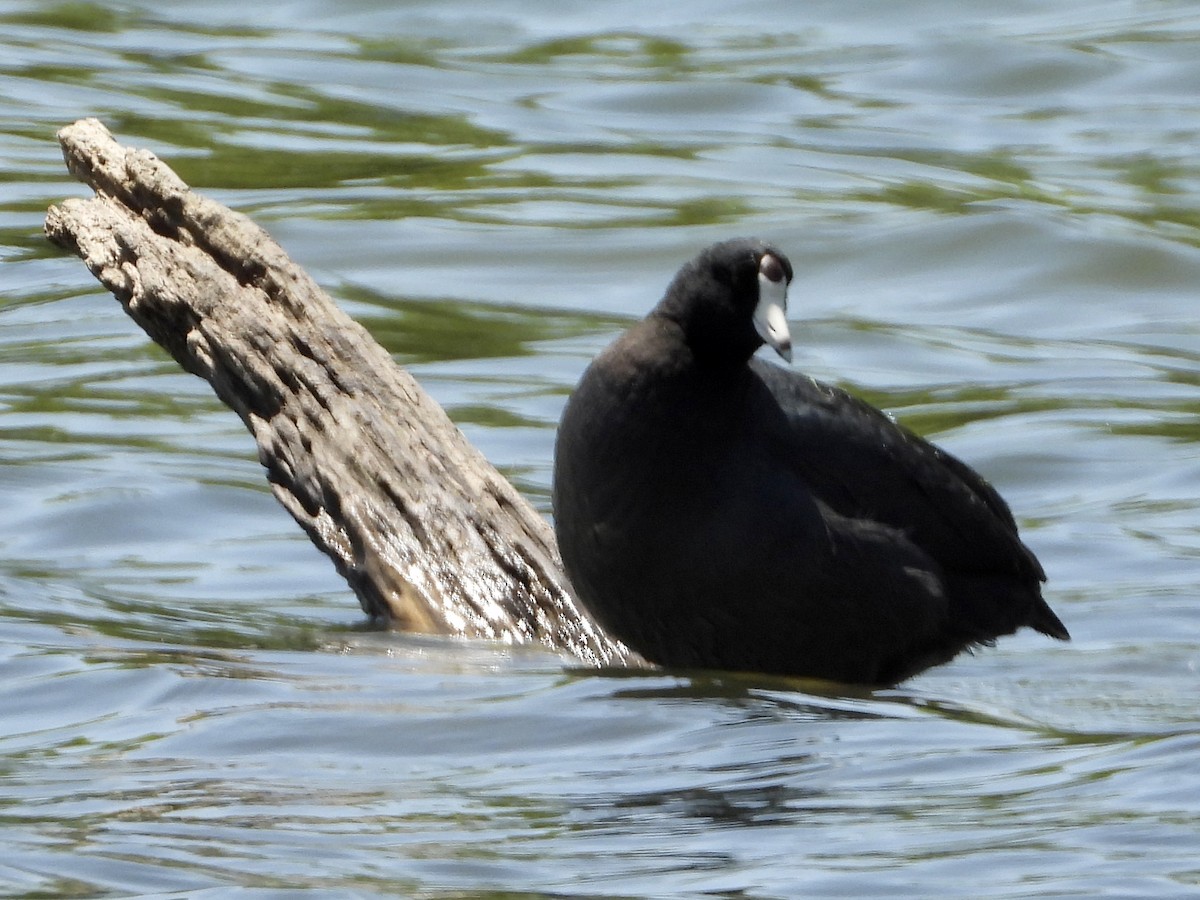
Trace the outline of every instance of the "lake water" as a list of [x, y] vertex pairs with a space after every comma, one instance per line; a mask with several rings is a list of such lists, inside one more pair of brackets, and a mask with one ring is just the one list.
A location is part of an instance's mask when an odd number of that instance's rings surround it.
[[[419, 898], [1176, 897], [1200, 894], [1200, 12], [1190, 0], [1015, 2], [546, 2], [48, 2], [0, 2], [0, 794], [0, 897], [414, 897]], [[256, 218], [421, 380], [482, 450], [546, 511], [554, 426], [567, 393], [590, 357], [653, 303], [678, 266], [709, 241], [752, 233], [781, 245], [797, 268], [791, 310], [798, 368], [853, 389], [968, 460], [1003, 490], [1050, 575], [1047, 596], [1075, 636], [1067, 646], [1025, 633], [884, 692], [845, 693], [762, 679], [584, 671], [548, 653], [370, 632], [347, 588], [272, 498], [238, 420], [147, 340], [78, 262], [48, 247], [39, 231], [47, 204], [85, 191], [65, 175], [53, 131], [84, 114], [100, 116], [124, 142], [153, 148], [195, 186]]]

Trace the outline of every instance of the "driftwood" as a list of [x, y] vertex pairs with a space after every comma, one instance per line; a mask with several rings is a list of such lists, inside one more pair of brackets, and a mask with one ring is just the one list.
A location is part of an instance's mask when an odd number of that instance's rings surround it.
[[192, 190], [152, 153], [120, 146], [100, 122], [88, 118], [65, 128], [58, 135], [69, 171], [96, 191], [94, 199], [68, 199], [47, 213], [46, 232], [52, 241], [78, 254], [139, 325], [187, 370], [206, 379], [251, 431], [275, 495], [348, 581], [367, 614], [406, 630], [549, 646], [592, 664], [626, 663], [633, 656], [599, 627], [573, 599], [562, 574], [550, 526], [462, 435], [442, 410], [361, 326], [344, 313], [260, 226]]

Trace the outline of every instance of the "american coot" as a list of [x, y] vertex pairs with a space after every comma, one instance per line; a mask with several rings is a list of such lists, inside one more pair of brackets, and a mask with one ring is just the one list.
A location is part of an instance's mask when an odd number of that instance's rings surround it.
[[1040, 595], [1044, 569], [1020, 539], [1010, 510], [995, 490], [968, 466], [844, 391], [751, 356], [765, 342], [790, 361], [791, 347], [785, 312], [792, 267], [782, 252], [763, 242], [739, 239], [711, 246], [678, 272], [661, 303], [593, 361], [566, 406], [557, 436], [553, 494], [556, 533], [567, 574], [580, 599], [609, 630], [653, 662], [674, 667], [744, 670], [871, 684], [892, 684], [1025, 625], [1064, 641], [1069, 633]]

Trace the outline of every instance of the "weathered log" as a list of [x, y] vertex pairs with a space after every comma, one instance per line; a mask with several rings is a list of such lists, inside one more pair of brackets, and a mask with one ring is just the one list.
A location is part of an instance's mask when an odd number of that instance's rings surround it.
[[153, 153], [122, 147], [99, 121], [87, 118], [63, 129], [58, 135], [69, 171], [96, 191], [93, 199], [68, 199], [48, 211], [45, 228], [50, 240], [78, 254], [139, 325], [187, 370], [207, 380], [250, 430], [275, 495], [348, 581], [367, 614], [406, 630], [545, 645], [594, 664], [624, 663], [633, 656], [594, 622], [569, 594], [549, 525], [464, 437], [442, 410], [361, 326], [342, 311], [264, 230], [245, 217], [193, 191]]

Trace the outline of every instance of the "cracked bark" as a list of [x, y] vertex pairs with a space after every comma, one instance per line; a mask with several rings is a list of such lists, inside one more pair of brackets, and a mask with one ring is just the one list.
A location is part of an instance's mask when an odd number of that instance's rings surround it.
[[598, 626], [569, 594], [549, 525], [464, 437], [442, 410], [361, 326], [344, 313], [264, 230], [245, 217], [193, 191], [151, 152], [124, 147], [96, 120], [86, 118], [58, 132], [68, 170], [95, 190], [94, 198], [67, 200], [47, 211], [46, 232], [51, 241], [77, 254], [143, 329], [187, 370], [205, 379], [252, 433], [274, 494], [347, 580], [367, 614], [406, 630], [544, 645], [596, 665], [631, 662], [633, 655]]

